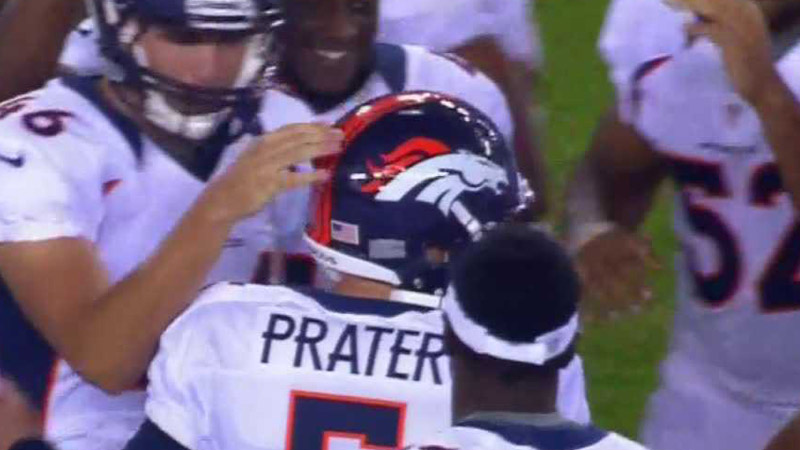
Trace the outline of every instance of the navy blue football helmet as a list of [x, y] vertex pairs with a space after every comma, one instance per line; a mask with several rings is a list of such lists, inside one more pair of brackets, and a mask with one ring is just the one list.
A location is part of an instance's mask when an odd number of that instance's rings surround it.
[[[218, 125], [237, 107], [259, 101], [267, 85], [269, 76], [275, 65], [273, 32], [283, 21], [276, 0], [86, 0], [97, 25], [101, 53], [106, 61], [106, 76], [144, 93], [144, 115], [155, 125], [167, 131], [193, 139], [203, 139], [211, 135]], [[235, 86], [228, 88], [212, 88], [189, 85], [149, 69], [146, 56], [136, 42], [140, 34], [148, 24], [164, 25], [199, 32], [234, 33], [240, 36], [244, 33], [252, 34], [244, 63]], [[177, 111], [166, 102], [166, 95], [212, 106], [216, 113], [188, 116]]]
[[359, 106], [336, 124], [345, 132], [344, 150], [341, 154], [318, 161], [316, 165], [331, 171], [333, 179], [315, 189], [311, 218], [305, 237], [317, 262], [334, 271], [391, 284], [402, 290], [442, 296], [448, 284], [447, 260], [494, 225], [510, 220], [525, 206], [527, 193], [516, 169], [513, 155], [493, 122], [481, 112], [464, 101], [434, 92], [410, 92], [383, 97]]

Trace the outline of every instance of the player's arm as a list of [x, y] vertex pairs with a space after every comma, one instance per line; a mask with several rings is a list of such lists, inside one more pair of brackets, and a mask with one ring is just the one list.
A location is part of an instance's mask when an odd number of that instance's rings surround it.
[[689, 35], [696, 38], [706, 37], [716, 44], [721, 50], [729, 79], [739, 94], [752, 105], [759, 117], [764, 135], [772, 150], [778, 165], [784, 188], [789, 194], [796, 209], [800, 211], [800, 103], [778, 73], [773, 61], [767, 22], [760, 8], [752, 2], [741, 2], [734, 0], [677, 0], [701, 18], [688, 28]]
[[[13, 382], [0, 378], [0, 450], [10, 450], [25, 442], [31, 443], [38, 440], [42, 434], [40, 413], [31, 405]], [[42, 441], [36, 449], [50, 450]]]
[[[173, 319], [189, 305], [219, 256], [231, 229], [236, 222], [259, 211], [279, 193], [324, 179], [324, 172], [298, 173], [288, 169], [294, 165], [337, 150], [342, 134], [321, 125], [291, 125], [265, 137], [248, 150], [220, 177], [209, 186], [151, 257], [119, 283], [111, 285], [96, 248], [87, 239], [72, 237], [29, 242], [11, 242], [0, 245], [0, 273], [26, 316], [61, 356], [87, 380], [110, 392], [118, 392], [136, 387], [144, 375], [157, 347], [159, 337]], [[0, 203], [0, 214], [10, 214], [1, 207], [15, 204], [11, 199]], [[14, 231], [7, 223], [3, 224], [6, 232]], [[14, 173], [4, 174], [6, 184]], [[12, 208], [11, 217], [19, 216]], [[50, 226], [46, 219], [40, 226]]]
[[0, 4], [0, 77], [0, 102], [18, 95], [39, 88], [54, 75], [64, 40], [70, 31], [85, 14], [84, 4], [83, 0], [3, 0]]
[[472, 40], [456, 48], [453, 52], [473, 64], [495, 82], [503, 92], [508, 102], [514, 126], [514, 148], [520, 170], [530, 183], [536, 195], [533, 213], [538, 217], [547, 211], [547, 190], [546, 167], [542, 154], [538, 145], [536, 124], [532, 119], [531, 108], [535, 101], [533, 97], [534, 73], [528, 69], [520, 71], [521, 67], [508, 59], [494, 37], [484, 36]]
[[642, 136], [631, 126], [620, 120], [615, 113], [610, 113], [598, 126], [589, 149], [582, 158], [568, 188], [566, 208], [569, 244], [576, 255], [578, 265], [587, 287], [586, 311], [602, 316], [621, 311], [638, 304], [648, 297], [645, 281], [646, 270], [654, 264], [647, 242], [636, 233], [651, 207], [656, 191], [666, 174], [665, 164]]
[[798, 415], [790, 422], [770, 441], [765, 450], [795, 450], [800, 448], [800, 415]]

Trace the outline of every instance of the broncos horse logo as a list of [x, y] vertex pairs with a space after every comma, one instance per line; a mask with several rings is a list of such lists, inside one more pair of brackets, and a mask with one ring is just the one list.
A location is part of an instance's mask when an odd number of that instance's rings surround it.
[[435, 155], [399, 172], [394, 171], [393, 178], [384, 184], [378, 191], [375, 198], [379, 201], [399, 201], [420, 186], [424, 186], [416, 195], [415, 200], [434, 205], [447, 217], [451, 212], [467, 230], [474, 239], [480, 238], [483, 226], [459, 199], [464, 192], [478, 192], [484, 189], [490, 189], [499, 194], [505, 186], [509, 185], [508, 175], [504, 169], [486, 158], [467, 152], [455, 152]]

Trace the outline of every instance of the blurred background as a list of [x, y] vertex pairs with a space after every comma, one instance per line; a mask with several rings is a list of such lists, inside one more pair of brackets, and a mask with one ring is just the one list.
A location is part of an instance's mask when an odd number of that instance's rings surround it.
[[[545, 49], [545, 68], [538, 92], [546, 120], [545, 152], [550, 174], [551, 218], [558, 217], [563, 209], [563, 199], [557, 197], [564, 192], [565, 185], [580, 156], [586, 149], [597, 121], [613, 99], [613, 92], [607, 78], [605, 68], [596, 51], [596, 42], [607, 6], [607, 0], [537, 0], [536, 11]], [[594, 419], [599, 426], [630, 436], [637, 436], [648, 395], [657, 387], [658, 365], [666, 351], [668, 333], [672, 320], [674, 274], [671, 261], [675, 250], [675, 238], [671, 231], [670, 191], [668, 186], [660, 195], [658, 206], [649, 217], [646, 229], [662, 267], [652, 276], [656, 305], [640, 315], [601, 325], [588, 325], [580, 345], [585, 360], [590, 402]]]

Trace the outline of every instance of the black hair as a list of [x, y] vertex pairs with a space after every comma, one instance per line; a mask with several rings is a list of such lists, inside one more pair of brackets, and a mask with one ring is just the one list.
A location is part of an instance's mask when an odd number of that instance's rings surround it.
[[[478, 242], [465, 249], [452, 264], [452, 280], [460, 305], [471, 320], [484, 327], [495, 337], [514, 343], [533, 342], [537, 337], [565, 325], [576, 312], [580, 294], [580, 280], [565, 249], [546, 233], [523, 224], [507, 224], [494, 229]], [[548, 363], [547, 367], [564, 366], [570, 362], [575, 351], [573, 344], [566, 352]]]

